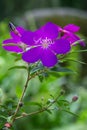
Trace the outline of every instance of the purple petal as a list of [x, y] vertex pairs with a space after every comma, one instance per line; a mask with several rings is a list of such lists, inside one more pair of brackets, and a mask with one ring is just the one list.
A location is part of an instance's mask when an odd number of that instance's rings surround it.
[[30, 31], [25, 31], [22, 36], [21, 39], [21, 41], [28, 45], [34, 45], [34, 41], [35, 33]]
[[14, 39], [6, 39], [8, 40], [4, 40], [3, 43], [3, 47], [5, 50], [18, 53], [23, 51], [23, 49], [16, 45], [18, 44], [16, 40]]
[[3, 46], [4, 49], [8, 51], [19, 53], [23, 51], [22, 48], [19, 47], [15, 45], [16, 46], [12, 46], [8, 45], [10, 46]]
[[41, 50], [43, 51], [43, 52], [41, 56], [41, 60], [44, 66], [50, 67], [54, 66], [57, 62], [57, 58], [55, 54], [48, 49]]
[[64, 27], [63, 29], [74, 33], [75, 32], [79, 31], [80, 29], [80, 27], [76, 25], [72, 24], [69, 24], [65, 26]]
[[48, 37], [46, 38], [54, 39], [58, 37], [58, 27], [54, 24], [50, 22], [47, 23], [47, 24], [43, 26], [38, 30], [36, 31], [37, 33], [37, 37], [39, 37], [40, 39], [40, 37], [44, 38]]
[[[76, 42], [77, 41], [81, 40], [82, 39], [78, 36], [74, 34], [72, 34], [71, 37], [70, 36], [67, 40], [71, 42], [72, 43]], [[81, 41], [79, 42], [81, 46], [85, 46], [85, 42]]]
[[23, 27], [18, 26], [18, 27], [15, 28], [19, 31], [20, 35], [21, 34], [25, 33], [23, 32], [26, 31]]
[[65, 34], [60, 38], [65, 39], [66, 39], [70, 37], [69, 34]]
[[8, 39], [6, 40], [5, 41], [4, 39], [3, 44], [13, 43], [17, 43], [18, 42], [14, 39]]
[[64, 39], [58, 39], [60, 40], [55, 40], [57, 41], [53, 44], [52, 44], [50, 48], [52, 49], [50, 50], [52, 50], [58, 54], [64, 54], [70, 51], [71, 48], [70, 45], [69, 41]]
[[39, 60], [40, 58], [40, 51], [39, 47], [35, 47], [37, 48], [33, 48], [23, 53], [22, 58], [24, 61], [31, 63], [33, 63]]
[[[86, 45], [84, 41], [81, 41], [79, 42], [81, 46], [85, 46]], [[81, 40], [81, 38], [79, 36], [75, 35], [74, 35], [76, 39]]]

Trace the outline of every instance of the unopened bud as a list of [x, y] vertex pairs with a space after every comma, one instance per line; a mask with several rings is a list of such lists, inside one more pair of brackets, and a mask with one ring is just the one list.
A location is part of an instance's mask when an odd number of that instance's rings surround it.
[[12, 31], [14, 31], [16, 28], [13, 23], [9, 22], [9, 26]]
[[6, 122], [4, 126], [8, 128], [12, 127], [11, 126], [11, 124], [7, 122], [7, 124]]
[[27, 116], [27, 113], [23, 112], [22, 115], [23, 117]]
[[9, 22], [9, 26], [10, 28], [16, 35], [21, 36], [21, 35], [14, 25], [13, 23]]
[[22, 107], [23, 105], [22, 101], [21, 103], [20, 101], [19, 106]]
[[73, 96], [72, 101], [74, 102], [78, 100], [78, 96]]

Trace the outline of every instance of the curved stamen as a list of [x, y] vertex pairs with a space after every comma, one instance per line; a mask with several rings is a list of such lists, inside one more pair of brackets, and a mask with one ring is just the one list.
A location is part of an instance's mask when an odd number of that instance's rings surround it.
[[53, 43], [52, 40], [46, 37], [45, 39], [41, 39], [40, 42], [42, 44], [42, 48], [45, 49], [47, 49], [50, 45], [51, 44]]

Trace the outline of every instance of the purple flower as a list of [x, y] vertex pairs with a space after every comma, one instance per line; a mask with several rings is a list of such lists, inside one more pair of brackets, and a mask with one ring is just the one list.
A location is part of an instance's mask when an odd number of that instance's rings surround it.
[[26, 44], [25, 44], [21, 41], [21, 37], [25, 30], [24, 28], [20, 27], [15, 27], [17, 28], [13, 28], [15, 29], [10, 32], [11, 38], [9, 39], [4, 40], [3, 43], [3, 47], [5, 50], [18, 53], [23, 52], [24, 48], [25, 48]]
[[65, 54], [69, 52], [71, 48], [70, 45], [69, 41], [64, 39], [58, 39], [58, 35], [59, 33], [58, 29], [56, 25], [50, 22], [47, 23], [47, 24], [43, 26], [39, 29], [34, 32], [27, 31], [26, 30], [23, 34], [21, 38], [22, 42], [23, 42], [28, 45], [32, 47], [26, 50], [28, 51], [25, 51], [22, 55], [22, 59], [27, 62], [32, 63], [37, 62], [35, 61], [41, 60], [44, 66], [48, 67], [52, 67], [53, 66], [57, 63], [58, 59], [57, 58], [57, 54]]
[[58, 30], [63, 34], [62, 38], [65, 39], [67, 39], [72, 45], [76, 45], [72, 43], [76, 42], [79, 42], [81, 44], [79, 45], [85, 46], [85, 43], [83, 41], [79, 41], [81, 40], [80, 37], [75, 34], [77, 32], [80, 30], [80, 27], [76, 25], [72, 24], [69, 24], [65, 26], [64, 25], [63, 29], [59, 26], [58, 25]]

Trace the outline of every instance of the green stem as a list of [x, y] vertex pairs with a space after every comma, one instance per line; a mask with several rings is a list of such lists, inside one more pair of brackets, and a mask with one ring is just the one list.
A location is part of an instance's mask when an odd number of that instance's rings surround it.
[[22, 115], [15, 118], [15, 120], [25, 117], [37, 114], [42, 112], [46, 110], [46, 108], [43, 108], [43, 109], [33, 112], [32, 112], [28, 114], [27, 113], [23, 114]]
[[27, 70], [28, 74], [26, 82], [23, 90], [20, 98], [16, 109], [14, 115], [12, 117], [12, 124], [14, 122], [17, 114], [20, 108], [20, 102], [21, 104], [24, 97], [26, 90], [28, 86], [29, 78], [29, 70]]

